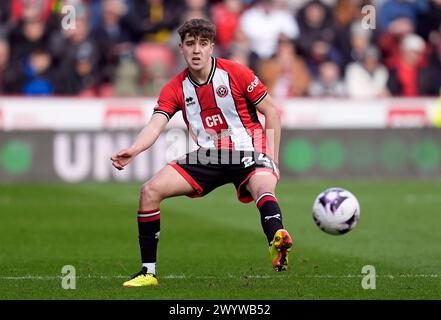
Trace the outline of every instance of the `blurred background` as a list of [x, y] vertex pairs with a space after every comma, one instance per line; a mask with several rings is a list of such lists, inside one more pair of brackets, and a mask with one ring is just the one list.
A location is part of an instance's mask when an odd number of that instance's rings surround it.
[[[441, 126], [441, 0], [212, 0], [9, 0], [0, 3], [0, 127], [0, 179], [9, 181], [34, 179], [80, 181], [86, 180], [145, 179], [166, 162], [164, 152], [151, 151], [142, 162], [149, 168], [139, 173], [110, 173], [106, 155], [130, 143], [134, 132], [147, 122], [162, 86], [185, 66], [178, 49], [179, 39], [176, 30], [186, 20], [192, 18], [212, 19], [217, 28], [215, 55], [239, 62], [252, 68], [265, 84], [278, 103], [284, 129], [282, 143], [282, 170], [288, 176], [315, 177], [440, 177], [441, 149], [437, 127]], [[181, 116], [173, 118], [170, 128], [185, 128]], [[158, 150], [164, 150], [173, 140], [158, 141]], [[38, 138], [43, 132], [51, 138]], [[189, 148], [184, 144], [181, 153]], [[82, 159], [81, 151], [88, 150]]]
[[[251, 67], [268, 86], [273, 96], [280, 98], [303, 97], [363, 97], [367, 98], [391, 96], [409, 97], [438, 95], [441, 85], [441, 0], [313, 0], [211, 0], [7, 0], [0, 3], [0, 94], [5, 95], [58, 95], [101, 97], [156, 96], [164, 83], [184, 66], [177, 49], [178, 37], [175, 31], [185, 20], [192, 18], [208, 18], [214, 22], [218, 30], [216, 55], [234, 60]], [[62, 28], [63, 17], [73, 10], [74, 28]], [[363, 27], [362, 20], [368, 13], [374, 14], [370, 20], [370, 28]], [[374, 5], [375, 13], [361, 9], [367, 5]]]

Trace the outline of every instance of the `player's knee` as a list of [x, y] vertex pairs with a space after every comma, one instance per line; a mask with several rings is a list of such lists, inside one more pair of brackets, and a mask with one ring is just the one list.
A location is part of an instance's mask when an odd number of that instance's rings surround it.
[[258, 174], [252, 177], [247, 185], [247, 190], [250, 192], [254, 199], [264, 193], [270, 193], [275, 194], [275, 191], [277, 182], [276, 178], [272, 175], [266, 175], [265, 176], [266, 172], [261, 173], [263, 174]]
[[258, 198], [261, 195], [265, 193], [268, 193], [275, 194], [275, 188], [271, 186], [266, 183], [262, 182], [263, 183], [253, 183], [248, 184], [247, 188], [249, 192], [250, 192], [254, 199]]
[[141, 198], [146, 202], [157, 202], [162, 200], [161, 192], [154, 182], [150, 181], [149, 181], [142, 185], [141, 190]]
[[253, 195], [255, 200], [263, 194], [265, 194], [269, 193], [273, 195], [275, 195], [275, 190], [267, 187], [263, 187], [256, 190]]

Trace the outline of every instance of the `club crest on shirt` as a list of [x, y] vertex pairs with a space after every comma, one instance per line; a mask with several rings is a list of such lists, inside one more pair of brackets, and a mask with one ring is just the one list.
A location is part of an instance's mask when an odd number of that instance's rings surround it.
[[216, 88], [216, 94], [221, 98], [223, 98], [227, 96], [228, 94], [228, 90], [227, 86], [223, 85], [221, 85]]

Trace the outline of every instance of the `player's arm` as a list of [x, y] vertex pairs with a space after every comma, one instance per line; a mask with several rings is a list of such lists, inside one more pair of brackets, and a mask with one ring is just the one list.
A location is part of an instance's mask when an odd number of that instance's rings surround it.
[[279, 114], [273, 99], [268, 94], [263, 100], [256, 105], [257, 110], [264, 115], [265, 119], [265, 129], [268, 147], [270, 151], [269, 154], [278, 165], [279, 161], [279, 151], [281, 131], [281, 123]]
[[142, 129], [133, 143], [129, 148], [121, 150], [116, 154], [111, 157], [112, 165], [119, 170], [123, 170], [125, 166], [129, 164], [138, 154], [146, 150], [152, 146], [158, 138], [166, 126], [168, 122], [168, 118], [162, 114], [158, 113], [154, 113], [152, 117], [146, 126]]

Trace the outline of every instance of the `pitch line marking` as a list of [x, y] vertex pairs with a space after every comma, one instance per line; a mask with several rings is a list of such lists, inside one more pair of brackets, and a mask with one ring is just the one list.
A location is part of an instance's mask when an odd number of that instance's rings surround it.
[[[333, 275], [329, 274], [317, 275], [279, 275], [275, 276], [265, 275], [246, 275], [240, 276], [230, 275], [222, 277], [210, 276], [191, 276], [175, 274], [160, 276], [160, 278], [165, 279], [240, 279], [265, 279], [286, 278], [290, 277], [295, 278], [327, 278], [331, 279], [346, 278], [362, 278], [363, 275], [354, 274], [342, 275]], [[43, 280], [48, 281], [53, 280], [62, 279], [62, 276], [42, 275], [25, 275], [23, 276], [0, 276], [0, 280]], [[377, 278], [388, 278], [392, 279], [399, 278], [440, 278], [441, 275], [437, 274], [410, 274], [392, 275], [388, 274], [386, 275], [376, 275]], [[77, 276], [76, 279], [100, 279], [104, 280], [115, 279], [127, 279], [131, 276], [125, 275], [114, 275], [110, 276], [100, 275], [86, 275], [82, 276]]]

